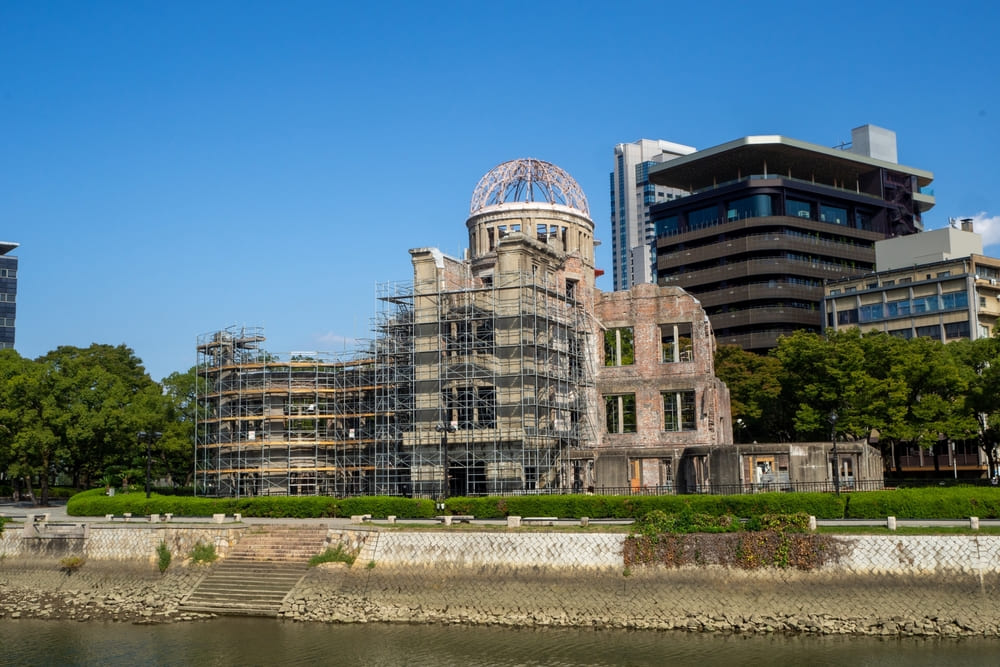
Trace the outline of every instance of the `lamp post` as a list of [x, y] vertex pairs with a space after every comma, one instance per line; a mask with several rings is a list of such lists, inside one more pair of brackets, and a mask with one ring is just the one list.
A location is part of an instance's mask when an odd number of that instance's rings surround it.
[[138, 441], [146, 444], [146, 474], [145, 487], [146, 499], [150, 498], [151, 492], [151, 450], [152, 444], [159, 440], [162, 436], [162, 432], [152, 431], [140, 431], [137, 435]]
[[444, 489], [441, 495], [443, 499], [448, 496], [450, 492], [450, 473], [448, 451], [448, 433], [453, 433], [457, 431], [457, 427], [452, 423], [442, 423], [435, 426], [435, 430], [441, 434], [441, 446], [443, 459], [444, 475]]
[[839, 468], [839, 460], [837, 447], [836, 430], [836, 424], [838, 417], [836, 411], [831, 411], [829, 418], [831, 426], [832, 453], [833, 459], [833, 482], [836, 495], [839, 495], [840, 491]]

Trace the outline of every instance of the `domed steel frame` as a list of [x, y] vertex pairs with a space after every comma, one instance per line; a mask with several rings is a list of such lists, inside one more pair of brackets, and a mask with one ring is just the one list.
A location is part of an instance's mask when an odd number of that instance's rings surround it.
[[586, 197], [577, 182], [566, 172], [554, 164], [533, 158], [523, 158], [503, 163], [495, 167], [482, 177], [476, 187], [471, 200], [470, 214], [474, 215], [485, 208], [495, 205], [517, 202], [542, 202], [570, 207], [582, 213], [589, 218], [589, 208]]

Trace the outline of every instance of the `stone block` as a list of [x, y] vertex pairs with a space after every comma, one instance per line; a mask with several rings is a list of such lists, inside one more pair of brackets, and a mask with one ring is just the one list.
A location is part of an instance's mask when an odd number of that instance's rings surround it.
[[970, 529], [974, 531], [979, 531], [979, 517], [969, 517], [970, 525]]
[[172, 520], [173, 514], [171, 513], [166, 513], [162, 516], [164, 516], [164, 520], [168, 522]]
[[589, 524], [589, 517], [581, 517], [580, 519], [580, 523], [581, 527], [587, 527]]
[[212, 515], [213, 522], [216, 523], [220, 524], [224, 522], [225, 518], [225, 514], [224, 514], [217, 513]]
[[809, 522], [808, 526], [810, 531], [815, 531], [817, 528], [817, 521], [816, 517], [811, 515], [810, 517], [809, 515]]
[[886, 522], [886, 526], [888, 530], [895, 531], [897, 527], [896, 517], [892, 516], [888, 516]]
[[387, 515], [387, 520], [389, 524], [395, 524], [397, 519], [396, 515]]
[[521, 526], [521, 516], [507, 516], [507, 524], [508, 528], [517, 528]]
[[240, 513], [236, 513], [232, 516], [234, 516], [234, 521], [240, 523], [238, 522], [242, 522], [242, 514]]
[[123, 513], [124, 521], [129, 522], [132, 516], [132, 513], [128, 512], [124, 512], [126, 513]]
[[154, 513], [149, 515], [149, 522], [152, 523], [158, 523], [160, 520], [160, 516], [158, 513]]

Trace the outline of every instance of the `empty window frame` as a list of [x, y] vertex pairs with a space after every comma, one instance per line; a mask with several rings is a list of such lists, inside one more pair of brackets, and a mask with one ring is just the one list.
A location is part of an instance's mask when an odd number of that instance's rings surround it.
[[618, 395], [604, 395], [607, 432], [612, 434], [633, 433], [637, 431], [635, 394], [622, 394]]
[[661, 363], [692, 362], [693, 358], [692, 325], [689, 321], [685, 323], [669, 323], [660, 325], [661, 345]]
[[695, 406], [695, 390], [684, 390], [683, 391], [663, 392], [664, 430], [673, 432], [682, 431], [691, 431], [697, 429]]
[[609, 328], [604, 333], [604, 366], [618, 366], [631, 365], [635, 363], [634, 332], [631, 327]]

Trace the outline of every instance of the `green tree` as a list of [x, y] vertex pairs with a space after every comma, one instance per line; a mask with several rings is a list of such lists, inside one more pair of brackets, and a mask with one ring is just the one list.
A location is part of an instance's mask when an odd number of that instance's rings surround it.
[[782, 441], [788, 439], [790, 432], [782, 402], [780, 379], [781, 363], [776, 357], [758, 355], [744, 350], [736, 345], [723, 345], [718, 348], [714, 357], [716, 375], [725, 382], [730, 392], [734, 437], [738, 442], [761, 441]]
[[165, 417], [161, 388], [146, 373], [139, 358], [126, 345], [93, 344], [86, 348], [62, 346], [37, 359], [51, 379], [53, 411], [48, 417], [48, 425], [56, 435], [62, 447], [64, 469], [71, 475], [75, 486], [85, 488], [110, 469], [125, 467], [144, 468], [145, 449], [136, 441], [136, 433], [141, 430], [161, 430]]
[[40, 504], [48, 504], [49, 480], [64, 452], [60, 438], [52, 427], [58, 412], [54, 379], [50, 368], [43, 364], [23, 358], [12, 349], [0, 350], [0, 448], [4, 449], [10, 476], [25, 483], [29, 498], [35, 502], [32, 478], [38, 477], [40, 485]]
[[176, 484], [190, 484], [193, 477], [193, 451], [196, 423], [198, 414], [197, 389], [203, 379], [198, 377], [195, 366], [184, 372], [175, 372], [162, 380], [165, 408], [165, 425], [162, 438], [157, 448], [157, 453], [161, 471], [167, 473]]

